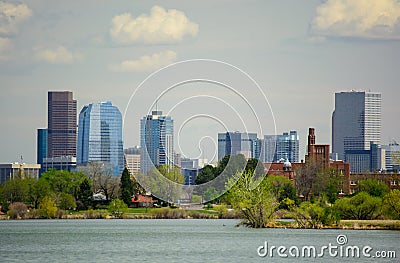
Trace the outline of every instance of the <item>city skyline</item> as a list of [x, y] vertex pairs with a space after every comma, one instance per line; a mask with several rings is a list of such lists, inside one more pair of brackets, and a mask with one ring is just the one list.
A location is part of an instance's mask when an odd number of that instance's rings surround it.
[[[37, 128], [46, 127], [46, 94], [48, 90], [69, 90], [73, 92], [79, 109], [93, 101], [111, 101], [124, 113], [128, 106], [129, 99], [137, 86], [152, 72], [171, 63], [196, 58], [207, 58], [225, 61], [242, 69], [257, 81], [268, 98], [276, 120], [276, 134], [291, 130], [298, 130], [300, 139], [300, 158], [304, 156], [308, 127], [315, 127], [318, 131], [320, 142], [331, 144], [331, 116], [334, 109], [334, 93], [339, 91], [362, 90], [382, 93], [382, 129], [381, 144], [387, 144], [393, 139], [400, 142], [397, 101], [400, 94], [398, 69], [400, 65], [399, 26], [395, 21], [400, 17], [399, 12], [387, 12], [400, 4], [393, 0], [355, 2], [356, 7], [344, 13], [336, 8], [340, 1], [240, 1], [213, 1], [189, 2], [169, 1], [161, 3], [154, 1], [139, 2], [125, 1], [112, 2], [108, 1], [77, 3], [30, 0], [0, 2], [0, 79], [2, 95], [0, 99], [0, 118], [4, 127], [0, 141], [2, 148], [0, 155], [1, 162], [17, 162], [23, 156], [25, 163], [35, 163]], [[192, 135], [181, 139], [182, 151], [190, 157], [198, 156], [198, 142], [205, 130], [210, 130], [214, 135], [225, 130], [209, 123], [193, 122], [185, 133]], [[138, 111], [127, 120], [134, 122], [124, 127], [125, 148], [140, 144], [138, 120], [149, 112], [149, 105], [140, 101], [131, 106]], [[160, 27], [156, 35], [148, 33], [150, 26], [157, 26], [157, 19], [173, 21], [186, 21], [181, 24], [174, 24], [175, 32], [171, 35], [166, 27]], [[176, 103], [172, 97], [160, 99], [157, 106], [168, 112]], [[172, 113], [177, 128], [186, 120], [185, 109]], [[234, 118], [227, 120], [229, 130], [247, 131]], [[157, 93], [150, 89], [141, 95], [144, 99], [155, 100]], [[145, 27], [139, 31], [133, 26], [139, 17], [143, 19]], [[258, 98], [248, 89], [246, 96], [259, 105]], [[247, 132], [258, 132], [258, 126], [248, 122]], [[207, 100], [209, 111], [218, 111], [217, 107]], [[155, 81], [155, 86], [166, 89], [164, 81]], [[384, 25], [377, 17], [383, 13], [387, 14]], [[358, 12], [368, 9], [373, 2], [374, 12]], [[341, 23], [333, 23], [333, 18], [340, 18]], [[237, 106], [238, 112], [245, 112], [242, 107]], [[246, 86], [239, 78], [238, 85]], [[343, 1], [343, 5], [349, 5], [349, 1]]]

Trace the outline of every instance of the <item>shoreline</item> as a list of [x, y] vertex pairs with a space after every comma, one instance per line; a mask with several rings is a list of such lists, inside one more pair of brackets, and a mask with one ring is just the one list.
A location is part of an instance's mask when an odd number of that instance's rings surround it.
[[[400, 231], [400, 220], [341, 220], [339, 225], [325, 226], [318, 228], [301, 228], [297, 226], [295, 222], [290, 222], [280, 221], [278, 220], [270, 223], [266, 228], [285, 229], [307, 229], [324, 230], [329, 229], [352, 230], [389, 230]], [[195, 219], [200, 220], [222, 220], [220, 219], [241, 220], [237, 218], [221, 218], [216, 215], [210, 215], [199, 217], [186, 216], [180, 217], [159, 217], [155, 215], [126, 215], [121, 218], [116, 217], [108, 215], [104, 217], [90, 217], [83, 215], [67, 215], [60, 218], [49, 219], [39, 218], [29, 218], [25, 219], [21, 218], [15, 219], [2, 215], [4, 216], [0, 216], [0, 221], [18, 221], [41, 220], [92, 220], [96, 219], [111, 220], [136, 220], [140, 219], [151, 220], [157, 219], [168, 220], [174, 220], [178, 219], [185, 220], [191, 220]]]

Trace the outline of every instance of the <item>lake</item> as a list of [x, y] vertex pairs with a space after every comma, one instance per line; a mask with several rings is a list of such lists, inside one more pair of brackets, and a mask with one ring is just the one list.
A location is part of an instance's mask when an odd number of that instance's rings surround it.
[[[15, 221], [0, 221], [0, 262], [165, 262], [309, 262], [308, 253], [313, 257], [311, 245], [316, 248], [316, 258], [311, 258], [315, 262], [400, 262], [400, 231], [362, 230], [311, 230], [289, 229], [253, 229], [242, 227], [235, 227], [237, 220], [197, 220], [193, 219], [185, 220], [106, 220], [37, 220]], [[352, 250], [356, 245], [361, 257], [353, 257]], [[263, 257], [258, 256], [265, 254], [266, 241], [268, 246], [268, 254]], [[383, 256], [392, 258], [376, 258], [376, 252]], [[362, 253], [366, 247], [365, 253], [372, 258], [365, 257]], [[331, 243], [331, 256], [328, 252]], [[392, 250], [397, 254], [394, 259]], [[272, 252], [271, 258], [271, 247], [276, 247]], [[345, 257], [347, 250], [349, 257]], [[280, 255], [277, 254], [280, 246]], [[323, 246], [328, 246], [324, 251]], [[319, 253], [324, 257], [318, 257]]]

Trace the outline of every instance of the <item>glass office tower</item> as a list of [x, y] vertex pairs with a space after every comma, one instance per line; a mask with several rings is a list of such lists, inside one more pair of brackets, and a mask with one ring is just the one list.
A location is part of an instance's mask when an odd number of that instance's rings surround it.
[[83, 107], [79, 115], [78, 138], [78, 149], [77, 164], [86, 164], [90, 162], [101, 162], [111, 166], [115, 175], [121, 174], [124, 168], [123, 142], [122, 137], [122, 117], [121, 113], [117, 107], [113, 106], [111, 102], [102, 102], [100, 103], [93, 103]]
[[173, 165], [174, 163], [173, 132], [173, 121], [171, 117], [162, 114], [162, 111], [152, 111], [152, 114], [142, 118], [140, 131], [141, 149], [142, 149], [141, 156], [141, 171], [146, 174], [153, 166], [162, 164]]

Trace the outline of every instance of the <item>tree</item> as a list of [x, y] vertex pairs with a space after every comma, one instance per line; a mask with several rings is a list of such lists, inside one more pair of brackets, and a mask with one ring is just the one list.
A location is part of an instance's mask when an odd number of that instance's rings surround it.
[[81, 210], [86, 210], [90, 207], [92, 203], [93, 193], [91, 184], [88, 178], [85, 178], [81, 184], [79, 188], [77, 204], [78, 209]]
[[76, 203], [74, 198], [71, 194], [65, 193], [61, 192], [63, 193], [57, 193], [53, 194], [53, 200], [56, 204], [59, 209], [64, 210], [74, 210], [76, 207]]
[[27, 201], [29, 193], [29, 187], [26, 181], [22, 179], [18, 178], [14, 178], [7, 181], [4, 186], [4, 197], [7, 201], [8, 203], [21, 202], [23, 203]]
[[358, 185], [360, 193], [362, 191], [363, 191], [368, 193], [369, 195], [377, 197], [383, 197], [389, 192], [389, 188], [388, 187], [384, 182], [379, 181], [375, 179], [368, 179], [364, 180], [360, 180]]
[[206, 183], [213, 180], [217, 175], [216, 172], [217, 174], [216, 168], [210, 165], [207, 165], [203, 167], [203, 168], [197, 176], [195, 181], [196, 185], [198, 185]]
[[210, 201], [210, 202], [216, 199], [220, 196], [219, 192], [213, 187], [209, 187], [204, 193], [203, 195], [203, 199], [207, 201], [207, 202]]
[[280, 204], [280, 208], [284, 208], [287, 209], [288, 207], [282, 201], [287, 198], [291, 199], [292, 200], [296, 203], [298, 203], [298, 199], [296, 193], [296, 191], [292, 184], [290, 180], [283, 176], [278, 176], [270, 175], [265, 178], [266, 187], [274, 197]]
[[252, 173], [256, 176], [264, 176], [265, 174], [265, 172], [264, 167], [262, 162], [255, 158], [251, 158], [249, 159], [248, 159], [246, 164], [245, 171], [246, 172]]
[[315, 190], [315, 184], [317, 181], [317, 173], [321, 170], [320, 166], [317, 162], [312, 159], [309, 160], [309, 161], [296, 170], [295, 184], [297, 192], [298, 192], [299, 196], [303, 196], [306, 201], [311, 197], [311, 194], [314, 187]]
[[133, 184], [131, 178], [131, 176], [127, 168], [125, 166], [125, 170], [124, 168], [120, 181], [120, 197], [128, 206], [132, 203], [133, 189]]
[[255, 228], [265, 228], [270, 222], [274, 220], [274, 212], [278, 206], [276, 200], [270, 192], [267, 184], [263, 177], [253, 180], [253, 173], [246, 172], [244, 173], [238, 173], [232, 178], [230, 178], [226, 186], [228, 190], [226, 197], [232, 206], [232, 207], [241, 212], [242, 218], [242, 224]]
[[388, 194], [386, 194], [383, 200], [383, 206], [386, 213], [394, 219], [400, 219], [400, 190], [397, 189], [393, 189], [395, 190], [391, 190]]
[[39, 205], [39, 210], [42, 217], [47, 218], [55, 218], [58, 210], [55, 202], [48, 196], [45, 196], [41, 201]]
[[368, 220], [373, 219], [379, 216], [381, 211], [380, 209], [382, 204], [382, 199], [378, 197], [371, 196], [366, 192], [360, 192], [354, 196], [350, 198], [344, 198], [337, 200], [333, 206], [333, 209], [339, 214], [342, 219]]
[[80, 185], [86, 177], [84, 173], [78, 172], [73, 172], [62, 170], [58, 170], [52, 169], [42, 174], [42, 178], [48, 182], [52, 191], [56, 193], [65, 193], [73, 195], [73, 197], [77, 199], [78, 194]]
[[109, 204], [107, 208], [108, 210], [111, 214], [112, 215], [119, 218], [122, 218], [123, 215], [126, 211], [128, 207], [125, 203], [125, 202], [119, 199], [115, 199]]
[[112, 177], [113, 173], [112, 169], [106, 167], [103, 163], [97, 162], [93, 162], [88, 164], [84, 172], [89, 178], [93, 184], [93, 193], [103, 193], [106, 197], [107, 201], [118, 196], [119, 188], [119, 176], [113, 176]]
[[41, 199], [51, 194], [50, 186], [47, 180], [41, 178], [39, 179], [26, 179], [29, 186], [29, 202], [32, 204], [35, 209], [37, 209]]
[[152, 169], [148, 172], [147, 176], [144, 177], [145, 181], [145, 185], [148, 185], [150, 190], [152, 194], [158, 198], [163, 200], [170, 204], [178, 200], [183, 192], [183, 188], [185, 180], [184, 176], [180, 173], [180, 169], [176, 166], [171, 166], [163, 164]]

